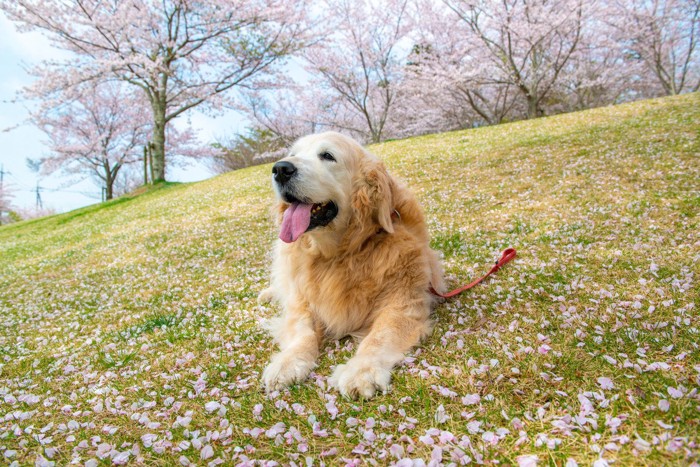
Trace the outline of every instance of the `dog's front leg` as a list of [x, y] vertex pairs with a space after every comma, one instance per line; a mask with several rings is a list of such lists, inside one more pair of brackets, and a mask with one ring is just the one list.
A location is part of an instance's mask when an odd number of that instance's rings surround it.
[[274, 330], [273, 333], [280, 347], [280, 352], [274, 355], [262, 374], [262, 380], [267, 392], [275, 391], [304, 380], [315, 366], [319, 351], [320, 340], [315, 330], [312, 317], [307, 307], [299, 305], [288, 309], [282, 318], [280, 327]]
[[337, 366], [329, 382], [340, 391], [343, 396], [355, 399], [359, 397], [370, 398], [374, 396], [377, 391], [386, 391], [390, 381], [392, 368], [403, 359], [406, 352], [419, 343], [421, 339], [429, 333], [431, 328], [429, 320], [429, 308], [427, 304], [419, 306], [390, 306], [384, 309], [380, 315], [371, 326], [369, 334], [365, 337], [359, 346], [356, 355], [345, 364]]

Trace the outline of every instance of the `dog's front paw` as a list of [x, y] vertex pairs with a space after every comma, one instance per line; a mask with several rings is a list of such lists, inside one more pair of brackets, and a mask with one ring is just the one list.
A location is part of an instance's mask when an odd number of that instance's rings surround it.
[[309, 374], [315, 365], [314, 361], [309, 361], [304, 359], [279, 353], [272, 358], [271, 361], [265, 369], [262, 376], [262, 381], [265, 389], [268, 393], [276, 390], [280, 390], [295, 383], [303, 381]]
[[274, 289], [272, 287], [268, 287], [260, 292], [257, 298], [257, 300], [259, 304], [263, 304], [272, 303], [275, 297], [274, 293]]
[[345, 364], [338, 365], [329, 380], [330, 384], [338, 389], [343, 396], [353, 399], [360, 397], [367, 399], [372, 398], [377, 391], [385, 392], [388, 388], [391, 377], [391, 371], [377, 365], [373, 365], [369, 362], [356, 358], [352, 358]]

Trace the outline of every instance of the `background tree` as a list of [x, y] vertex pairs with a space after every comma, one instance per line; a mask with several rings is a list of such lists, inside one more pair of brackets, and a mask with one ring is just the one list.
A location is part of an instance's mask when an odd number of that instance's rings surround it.
[[[465, 25], [462, 18], [443, 5], [429, 1], [422, 4], [416, 13], [417, 41], [408, 59], [403, 87], [419, 100], [412, 107], [427, 109], [440, 109], [445, 123], [450, 129], [465, 128], [476, 125], [495, 124], [515, 118], [514, 114], [522, 112], [517, 88], [506, 80], [501, 79], [501, 72], [493, 65], [493, 58], [488, 51]], [[440, 121], [436, 116], [432, 116], [426, 123], [426, 130], [430, 129], [430, 121]]]
[[250, 129], [244, 134], [239, 134], [232, 137], [220, 139], [214, 146], [216, 153], [213, 157], [211, 167], [216, 173], [223, 173], [254, 165], [266, 163], [281, 158], [286, 150], [287, 144], [270, 130], [256, 127]]
[[492, 67], [491, 72], [497, 81], [504, 86], [512, 86], [519, 90], [526, 102], [527, 118], [537, 117], [544, 114], [544, 103], [559, 81], [562, 72], [578, 49], [585, 13], [582, 0], [507, 0], [500, 2], [489, 0], [466, 1], [462, 0], [442, 0], [462, 20], [474, 43], [480, 46], [483, 56]]
[[158, 2], [143, 0], [0, 0], [0, 8], [26, 30], [39, 30], [47, 34], [55, 45], [72, 53], [68, 60], [46, 62], [32, 71], [39, 79], [27, 92], [34, 97], [58, 94], [87, 81], [100, 81], [117, 78], [140, 88], [151, 107], [154, 181], [165, 180], [167, 127], [178, 116], [198, 106], [218, 109], [233, 89], [248, 86], [258, 88], [265, 85], [264, 79], [282, 59], [302, 46], [306, 31], [305, 20], [306, 0], [218, 0], [203, 2], [188, 0], [165, 0]]
[[589, 13], [582, 31], [577, 53], [562, 71], [560, 84], [556, 86], [547, 109], [553, 113], [586, 109], [651, 95], [645, 80], [640, 79], [644, 71], [639, 61], [623, 51], [621, 44], [613, 40], [614, 32], [609, 23], [609, 13], [604, 3], [599, 2], [595, 11]]
[[304, 54], [306, 69], [311, 77], [309, 85], [317, 92], [325, 92], [329, 99], [324, 102], [316, 98], [321, 115], [331, 116], [332, 121], [321, 122], [327, 126], [347, 131], [364, 140], [375, 142], [381, 141], [395, 101], [402, 65], [399, 44], [409, 31], [410, 24], [407, 12], [408, 0], [389, 0], [382, 2], [373, 2], [362, 0], [329, 0], [324, 7], [329, 23], [330, 34], [307, 49]]
[[620, 0], [612, 3], [607, 11], [610, 15], [610, 22], [614, 27], [614, 38], [619, 44], [622, 52], [630, 55], [644, 64], [648, 71], [640, 77], [652, 78], [660, 88], [660, 94], [673, 95], [686, 91], [693, 92], [700, 89], [700, 53], [697, 48], [700, 37], [700, 0]]
[[47, 101], [36, 111], [31, 114], [31, 121], [46, 134], [50, 153], [39, 159], [42, 174], [51, 173], [59, 170], [67, 174], [88, 174], [94, 176], [106, 191], [106, 199], [112, 199], [114, 185], [120, 171], [125, 165], [141, 161], [143, 146], [147, 144], [151, 128], [150, 110], [142, 97], [117, 82], [99, 84], [85, 83], [68, 96]]
[[142, 161], [137, 160], [132, 164], [124, 165], [120, 171], [114, 182], [113, 189], [113, 197], [117, 198], [118, 197], [132, 193], [144, 186]]
[[12, 200], [14, 196], [8, 182], [4, 181], [0, 186], [0, 225], [6, 224], [15, 221], [11, 213], [15, 211], [13, 211]]
[[301, 83], [291, 82], [270, 92], [252, 92], [247, 94], [246, 116], [252, 121], [255, 127], [268, 131], [286, 145], [290, 145], [297, 139], [305, 135], [327, 128], [332, 128], [336, 119], [329, 111], [333, 106], [334, 97], [324, 93], [320, 93]]

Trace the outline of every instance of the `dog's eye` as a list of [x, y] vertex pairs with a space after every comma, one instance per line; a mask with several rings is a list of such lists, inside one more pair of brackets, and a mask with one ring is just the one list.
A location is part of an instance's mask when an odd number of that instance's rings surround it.
[[335, 162], [336, 160], [334, 156], [330, 153], [328, 152], [324, 152], [319, 154], [320, 159], [328, 161], [332, 161]]

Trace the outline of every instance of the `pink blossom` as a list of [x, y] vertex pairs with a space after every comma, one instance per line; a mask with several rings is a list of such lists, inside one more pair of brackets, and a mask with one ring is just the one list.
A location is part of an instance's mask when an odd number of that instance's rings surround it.
[[440, 424], [444, 423], [450, 419], [451, 418], [446, 412], [444, 407], [441, 403], [438, 407], [434, 416], [436, 423]]
[[265, 435], [269, 438], [273, 438], [277, 435], [284, 432], [286, 429], [286, 424], [282, 422], [279, 422], [265, 432]]
[[214, 401], [210, 401], [205, 404], [205, 410], [208, 412], [212, 412], [218, 410], [221, 406], [222, 405], [218, 402]]
[[335, 420], [338, 414], [338, 409], [336, 405], [334, 400], [331, 400], [326, 403], [326, 409], [330, 415], [332, 420]]
[[461, 398], [462, 405], [463, 404], [468, 406], [470, 405], [474, 405], [479, 403], [481, 399], [479, 395], [477, 394], [469, 394]]
[[614, 385], [611, 379], [607, 377], [598, 377], [597, 381], [601, 388], [605, 390], [609, 390], [614, 389]]
[[539, 458], [535, 455], [529, 454], [527, 455], [523, 455], [516, 457], [516, 461], [519, 467], [534, 467], [538, 464]]
[[200, 457], [202, 460], [206, 460], [214, 456], [214, 451], [211, 445], [207, 444], [201, 449], [200, 453]]
[[389, 449], [390, 452], [392, 456], [398, 459], [399, 459], [403, 458], [404, 454], [404, 447], [399, 444], [392, 444]]

